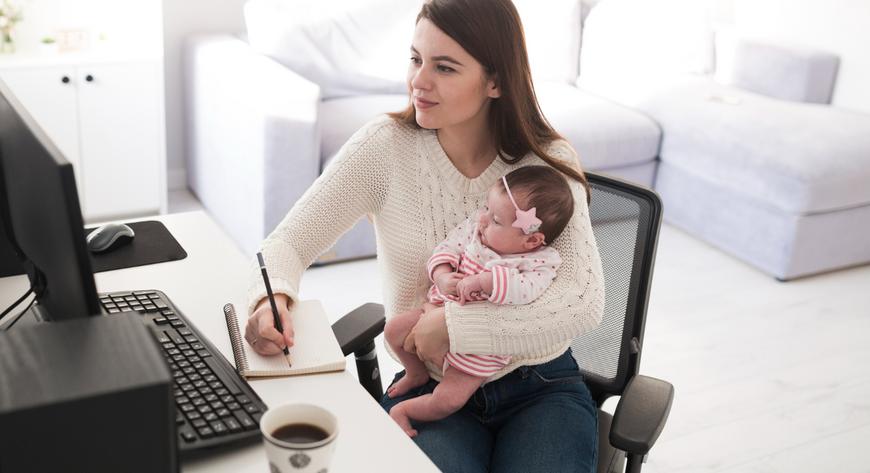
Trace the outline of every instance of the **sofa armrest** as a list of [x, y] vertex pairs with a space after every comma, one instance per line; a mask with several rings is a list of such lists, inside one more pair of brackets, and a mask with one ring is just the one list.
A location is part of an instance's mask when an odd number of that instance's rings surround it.
[[670, 383], [654, 378], [640, 375], [636, 375], [627, 385], [616, 407], [613, 418], [609, 437], [611, 445], [634, 455], [645, 455], [654, 445], [666, 422], [672, 403], [674, 395], [674, 388]]
[[784, 45], [746, 38], [736, 38], [726, 34], [717, 36], [716, 54], [717, 58], [717, 78], [720, 82], [771, 97], [790, 101], [829, 104], [832, 96], [839, 64], [838, 56], [826, 52], [804, 48]]
[[184, 54], [188, 183], [204, 206], [247, 254], [254, 254], [263, 239], [277, 224], [320, 173], [320, 139], [317, 117], [320, 92], [317, 86], [276, 62], [252, 49], [245, 41], [230, 35], [200, 35], [186, 39]]

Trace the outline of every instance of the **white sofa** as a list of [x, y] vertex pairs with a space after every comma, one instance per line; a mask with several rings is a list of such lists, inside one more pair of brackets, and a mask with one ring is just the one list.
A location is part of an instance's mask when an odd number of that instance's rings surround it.
[[[543, 111], [552, 124], [577, 149], [584, 169], [611, 174], [653, 187], [664, 197], [666, 219], [782, 280], [870, 261], [870, 247], [852, 227], [867, 233], [870, 228], [870, 164], [870, 117], [819, 105], [799, 104], [793, 100], [829, 101], [837, 63], [828, 55], [749, 44], [734, 59], [739, 66], [761, 58], [779, 66], [763, 75], [751, 67], [731, 78], [743, 89], [714, 82], [713, 32], [695, 0], [602, 0], [585, 19], [580, 0], [548, 0], [546, 9], [534, 0], [515, 0], [524, 22], [536, 87]], [[305, 9], [314, 0], [250, 0], [245, 9], [249, 35], [208, 35], [189, 38], [185, 54], [189, 184], [203, 204], [246, 252], [252, 253], [355, 130], [377, 114], [401, 109], [408, 103], [403, 80], [417, 0], [332, 0], [326, 10]], [[373, 255], [374, 234], [365, 218], [320, 260], [325, 262]], [[787, 140], [791, 126], [805, 131]], [[772, 99], [747, 90], [786, 96]]]
[[[408, 103], [404, 81], [414, 20], [420, 4], [415, 0], [370, 0], [366, 2], [327, 1], [332, 8], [324, 11], [306, 10], [307, 1], [251, 0], [245, 7], [248, 35], [207, 35], [188, 38], [185, 57], [186, 99], [189, 185], [206, 208], [248, 254], [253, 252], [356, 129], [379, 114], [403, 109]], [[652, 186], [661, 134], [658, 125], [643, 114], [577, 88], [581, 31], [581, 2], [577, 0], [548, 0], [549, 9], [536, 8], [537, 0], [518, 0], [526, 31], [537, 91], [545, 115], [578, 151], [585, 169], [604, 171]], [[321, 258], [322, 262], [374, 255], [374, 233], [365, 218]]]
[[[654, 189], [663, 197], [665, 220], [782, 280], [870, 262], [870, 115], [829, 106], [838, 68], [838, 58], [824, 52], [721, 35], [716, 47], [717, 74], [680, 74], [673, 70], [651, 75], [649, 59], [662, 60], [650, 51], [665, 49], [666, 45], [653, 39], [661, 33], [666, 13], [653, 2], [621, 0], [603, 2], [590, 13], [586, 27], [579, 85], [646, 114], [661, 126], [663, 135]], [[709, 46], [695, 49], [695, 58], [714, 51], [709, 32], [678, 22], [669, 31], [669, 41]], [[625, 21], [629, 14], [644, 21]]]

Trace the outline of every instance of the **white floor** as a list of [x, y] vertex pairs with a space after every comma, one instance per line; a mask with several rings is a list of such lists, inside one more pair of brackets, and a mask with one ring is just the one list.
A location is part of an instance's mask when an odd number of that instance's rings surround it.
[[[860, 450], [870, 441], [870, 303], [870, 265], [784, 283], [775, 280], [666, 224], [662, 229], [651, 296], [641, 372], [673, 382], [677, 393], [669, 420], [643, 471], [647, 472], [870, 472], [870, 466]], [[302, 280], [301, 297], [323, 299], [329, 313], [336, 318], [366, 301], [380, 301], [380, 280], [374, 259], [310, 269]], [[196, 199], [183, 192], [172, 194], [170, 209], [197, 209]], [[399, 366], [381, 350], [380, 363], [387, 382]]]

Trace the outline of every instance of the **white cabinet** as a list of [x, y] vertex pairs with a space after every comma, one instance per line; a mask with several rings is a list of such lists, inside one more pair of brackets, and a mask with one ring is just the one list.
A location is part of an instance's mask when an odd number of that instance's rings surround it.
[[74, 167], [85, 221], [93, 221], [165, 211], [166, 191], [162, 71], [160, 63], [156, 61], [128, 62], [130, 61], [70, 64], [17, 64], [13, 67], [0, 67], [0, 79], [4, 80], [19, 100]]

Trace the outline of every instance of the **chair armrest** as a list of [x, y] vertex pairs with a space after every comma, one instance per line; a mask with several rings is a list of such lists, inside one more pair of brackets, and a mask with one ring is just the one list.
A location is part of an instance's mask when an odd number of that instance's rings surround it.
[[367, 303], [347, 314], [331, 326], [345, 357], [353, 352], [356, 359], [357, 374], [360, 383], [378, 403], [383, 395], [383, 390], [377, 357], [377, 352], [374, 340], [378, 335], [382, 333], [385, 325], [384, 308], [381, 304]]
[[385, 325], [384, 307], [380, 304], [372, 303], [366, 303], [347, 314], [332, 325], [333, 332], [345, 356], [362, 350], [378, 336], [382, 333]]
[[614, 414], [609, 438], [612, 445], [631, 454], [644, 455], [651, 449], [665, 425], [672, 403], [674, 395], [674, 388], [669, 382], [646, 376], [638, 375], [630, 380], [617, 405]]
[[205, 207], [246, 253], [253, 254], [263, 239], [277, 224], [320, 173], [320, 137], [317, 119], [320, 96], [319, 87], [273, 60], [257, 52], [244, 41], [233, 35], [194, 35], [185, 40], [184, 57], [185, 111], [186, 115], [188, 183]]
[[736, 38], [723, 34], [721, 38], [717, 36], [717, 78], [720, 82], [774, 98], [799, 102], [830, 104], [839, 65], [839, 57], [827, 52], [745, 38]]

